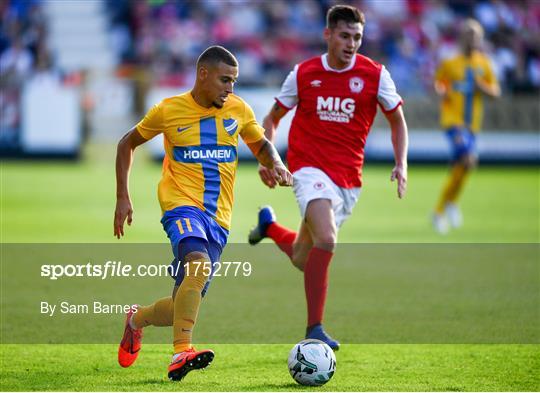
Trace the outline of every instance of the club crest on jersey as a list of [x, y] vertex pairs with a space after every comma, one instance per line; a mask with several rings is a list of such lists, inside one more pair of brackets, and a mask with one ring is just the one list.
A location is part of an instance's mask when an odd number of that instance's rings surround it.
[[310, 82], [311, 86], [312, 87], [320, 87], [322, 82], [319, 80], [313, 80]]
[[315, 190], [321, 190], [325, 188], [325, 183], [321, 182], [316, 182], [313, 186]]
[[362, 90], [364, 86], [364, 82], [361, 78], [357, 77], [352, 77], [349, 81], [349, 85], [351, 92], [356, 93], [360, 93]]
[[225, 129], [230, 136], [233, 136], [236, 131], [238, 127], [238, 123], [237, 120], [233, 119], [223, 119], [223, 125]]

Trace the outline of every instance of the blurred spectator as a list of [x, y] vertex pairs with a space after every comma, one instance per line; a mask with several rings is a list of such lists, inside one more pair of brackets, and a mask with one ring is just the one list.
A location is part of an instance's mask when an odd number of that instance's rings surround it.
[[1, 22], [0, 33], [0, 149], [5, 150], [17, 149], [18, 145], [20, 122], [21, 117], [20, 108], [20, 97], [23, 84], [32, 74], [36, 57], [44, 55], [47, 49], [45, 43], [45, 18], [42, 12], [39, 1], [33, 0], [21, 0], [17, 1], [0, 1], [0, 18]]
[[10, 84], [24, 80], [25, 77], [29, 75], [33, 65], [33, 57], [29, 49], [23, 45], [21, 37], [15, 37], [9, 46], [0, 56], [0, 71], [3, 78], [8, 79], [5, 81], [10, 83]]

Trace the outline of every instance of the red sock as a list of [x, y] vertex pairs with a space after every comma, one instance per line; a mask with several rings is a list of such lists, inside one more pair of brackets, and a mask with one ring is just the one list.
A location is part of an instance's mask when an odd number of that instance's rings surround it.
[[308, 313], [308, 326], [322, 323], [327, 292], [328, 284], [328, 270], [330, 262], [333, 256], [333, 252], [327, 251], [319, 248], [313, 247], [310, 252], [304, 270], [304, 282]]
[[293, 231], [287, 228], [280, 225], [275, 221], [268, 226], [266, 231], [266, 235], [272, 239], [281, 250], [289, 256], [289, 258], [292, 258], [292, 246], [297, 234]]

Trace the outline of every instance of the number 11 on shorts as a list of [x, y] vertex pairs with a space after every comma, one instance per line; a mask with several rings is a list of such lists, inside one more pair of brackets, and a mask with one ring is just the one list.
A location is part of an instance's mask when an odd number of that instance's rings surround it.
[[190, 220], [189, 218], [182, 218], [178, 220], [177, 219], [176, 223], [179, 230], [180, 234], [184, 234], [185, 232], [184, 225], [183, 227], [182, 220], [183, 220], [185, 224], [185, 229], [186, 227], [187, 232], [193, 232]]

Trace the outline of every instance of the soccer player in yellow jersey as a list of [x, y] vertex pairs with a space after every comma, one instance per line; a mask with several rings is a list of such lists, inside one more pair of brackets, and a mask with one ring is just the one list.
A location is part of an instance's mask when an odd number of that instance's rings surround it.
[[208, 288], [214, 264], [218, 261], [228, 236], [232, 210], [234, 181], [236, 173], [238, 136], [240, 135], [260, 163], [271, 170], [276, 181], [283, 186], [292, 185], [292, 177], [282, 162], [275, 148], [264, 136], [264, 130], [256, 121], [252, 109], [240, 98], [233, 94], [233, 86], [238, 76], [238, 62], [230, 52], [220, 46], [213, 46], [203, 52], [197, 62], [197, 75], [195, 85], [191, 91], [165, 99], [151, 109], [142, 120], [122, 138], [118, 145], [116, 164], [117, 198], [113, 234], [119, 238], [124, 235], [124, 221], [131, 225], [133, 210], [128, 189], [128, 178], [135, 148], [158, 134], [163, 133], [165, 152], [162, 177], [158, 187], [158, 196], [163, 214], [161, 221], [171, 243], [175, 257], [171, 271], [176, 273], [173, 294], [145, 307], [138, 306], [127, 315], [124, 333], [118, 352], [120, 366], [128, 367], [136, 360], [141, 346], [142, 329], [147, 326], [174, 326], [174, 354], [167, 373], [171, 380], [181, 380], [190, 370], [205, 368], [212, 360], [215, 354], [210, 350], [196, 351], [190, 344], [202, 297]]
[[441, 98], [441, 126], [445, 130], [451, 143], [452, 153], [452, 165], [449, 177], [444, 186], [433, 215], [433, 226], [437, 232], [444, 234], [448, 232], [449, 224], [453, 227], [458, 227], [462, 225], [462, 215], [457, 205], [457, 201], [468, 173], [477, 165], [476, 134], [480, 131], [483, 113], [483, 96], [496, 97], [500, 96], [500, 89], [497, 81], [487, 56], [481, 52], [483, 36], [483, 30], [480, 24], [471, 18], [464, 22], [461, 32], [461, 53], [455, 57], [443, 61], [438, 68], [435, 75], [435, 91]]

